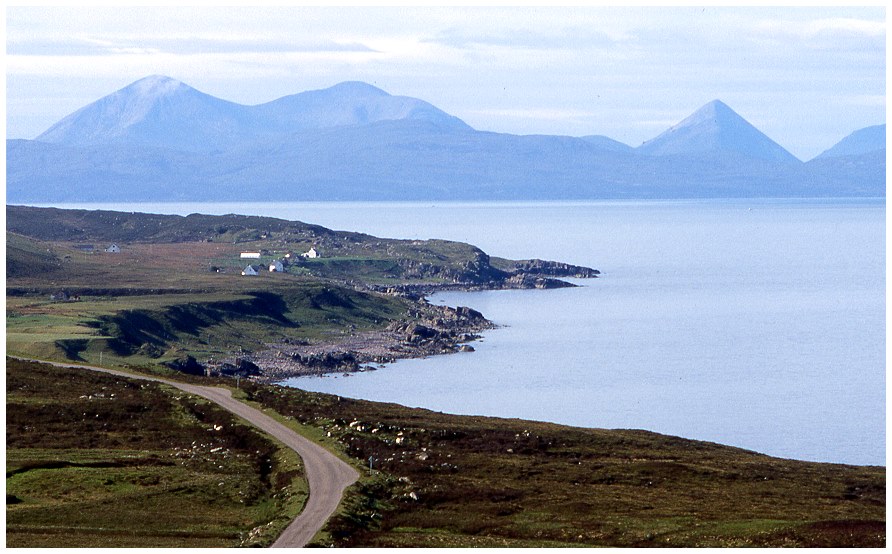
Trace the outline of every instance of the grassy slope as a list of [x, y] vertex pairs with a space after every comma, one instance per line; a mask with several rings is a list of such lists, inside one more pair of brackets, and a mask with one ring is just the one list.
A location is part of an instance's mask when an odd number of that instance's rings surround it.
[[551, 546], [574, 545], [632, 546], [884, 546], [885, 542], [885, 469], [782, 460], [739, 449], [640, 431], [582, 429], [528, 421], [448, 415], [387, 404], [351, 400], [283, 388], [254, 386], [246, 391], [251, 399], [333, 436], [360, 464], [372, 456], [379, 473], [363, 482], [360, 495], [351, 497], [349, 513], [332, 522], [330, 531], [341, 546]]
[[[35, 271], [21, 271], [7, 277], [7, 288], [16, 294], [7, 297], [7, 348], [10, 353], [57, 359], [99, 361], [100, 351], [105, 362], [152, 365], [189, 353], [200, 359], [226, 355], [235, 350], [253, 351], [278, 340], [318, 340], [344, 331], [380, 328], [392, 320], [405, 316], [410, 304], [399, 298], [358, 291], [316, 278], [266, 272], [254, 278], [238, 275], [240, 246], [201, 243], [144, 244], [128, 245], [121, 254], [80, 252], [70, 243], [49, 243], [8, 235], [8, 239], [30, 255], [16, 255], [17, 267], [36, 267]], [[80, 295], [79, 302], [52, 302], [49, 295], [61, 290]], [[210, 272], [208, 267], [228, 261], [230, 265], [228, 273]], [[63, 260], [51, 271], [39, 271], [40, 267], [49, 266], [53, 260]], [[34, 258], [44, 263], [33, 266]]]
[[319, 226], [267, 217], [235, 215], [213, 216], [195, 214], [182, 216], [117, 212], [7, 206], [7, 231], [49, 243], [90, 244], [100, 250], [112, 243], [121, 244], [125, 253], [142, 250], [140, 244], [168, 245], [171, 258], [180, 250], [179, 263], [189, 265], [189, 244], [211, 245], [221, 256], [219, 260], [225, 266], [241, 269], [247, 262], [237, 265], [239, 251], [258, 250], [270, 251], [263, 261], [292, 252], [299, 255], [314, 245], [324, 258], [304, 261], [299, 272], [336, 278], [361, 276], [364, 280], [395, 281], [404, 278], [432, 278], [444, 274], [479, 276], [474, 265], [488, 257], [473, 245], [443, 240], [400, 240], [380, 238], [358, 233], [330, 230]]
[[[885, 468], [821, 464], [778, 459], [734, 448], [640, 431], [582, 429], [529, 421], [450, 415], [395, 405], [354, 400], [284, 388], [243, 383], [238, 396], [267, 409], [362, 466], [373, 456], [375, 471], [348, 493], [344, 510], [329, 523], [322, 545], [359, 546], [885, 546]], [[224, 413], [174, 397], [152, 384], [131, 384], [122, 379], [8, 361], [7, 438], [7, 491], [25, 502], [8, 506], [7, 529], [9, 545], [234, 545], [271, 518], [280, 529], [290, 513], [269, 496], [279, 487], [264, 488], [264, 480], [251, 471], [264, 456], [251, 458], [251, 445], [238, 458], [238, 444], [247, 439], [210, 431], [218, 423], [232, 429]], [[295, 462], [282, 460], [272, 466], [284, 476], [265, 480], [281, 484], [294, 476]], [[157, 518], [136, 518], [131, 513], [156, 510], [163, 511]], [[213, 459], [211, 450], [220, 446], [231, 456]], [[251, 490], [254, 503], [235, 505]]]
[[63, 369], [7, 359], [6, 433], [7, 547], [219, 547], [270, 543], [299, 510], [307, 495], [299, 459], [289, 450], [280, 448], [215, 405], [158, 385], [84, 371]]

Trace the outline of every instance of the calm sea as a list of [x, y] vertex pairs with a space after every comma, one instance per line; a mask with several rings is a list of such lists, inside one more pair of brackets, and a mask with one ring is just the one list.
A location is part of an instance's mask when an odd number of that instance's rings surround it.
[[398, 362], [378, 371], [352, 375], [289, 380], [288, 386], [457, 413], [523, 418], [599, 428], [636, 428], [733, 445], [781, 457], [845, 463], [885, 465], [885, 205], [883, 201], [825, 201], [739, 200], [729, 201], [496, 204], [357, 204], [341, 203], [92, 205], [98, 207], [166, 213], [243, 213], [275, 216], [394, 238], [445, 238], [473, 243], [496, 257], [553, 259], [601, 269], [601, 279], [575, 281], [579, 288], [544, 291], [507, 291], [440, 294], [432, 302], [475, 307], [501, 326], [474, 344], [477, 352]]

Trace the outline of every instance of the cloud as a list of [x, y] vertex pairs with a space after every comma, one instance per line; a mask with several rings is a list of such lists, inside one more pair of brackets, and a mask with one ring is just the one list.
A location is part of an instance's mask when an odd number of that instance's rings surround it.
[[781, 19], [760, 21], [755, 26], [752, 33], [753, 43], [761, 43], [770, 48], [779, 48], [795, 51], [812, 51], [851, 57], [855, 64], [866, 57], [885, 57], [885, 21], [851, 18], [819, 18], [806, 20]]
[[841, 97], [841, 101], [852, 106], [878, 108], [885, 108], [886, 104], [886, 99], [885, 95], [865, 95], [849, 95]]
[[456, 27], [445, 29], [423, 39], [424, 42], [435, 43], [458, 49], [476, 49], [494, 47], [527, 50], [558, 50], [597, 49], [608, 48], [619, 42], [631, 40], [633, 35], [617, 31], [612, 32], [596, 29], [587, 29], [570, 26], [566, 26], [557, 29], [547, 30], [539, 28], [523, 29], [504, 27], [499, 28], [493, 27], [481, 30]]
[[849, 18], [823, 18], [817, 19], [800, 21], [786, 20], [776, 20], [762, 21], [757, 25], [757, 29], [770, 34], [779, 35], [789, 35], [803, 39], [812, 39], [822, 36], [852, 36], [875, 37], [880, 38], [885, 37], [886, 26], [884, 21], [869, 20]]
[[338, 64], [357, 65], [368, 61], [370, 57], [381, 56], [372, 50], [364, 51], [249, 52], [176, 54], [150, 49], [128, 48], [116, 48], [114, 53], [99, 57], [95, 55], [10, 55], [6, 57], [7, 77], [25, 76], [66, 77], [79, 79], [103, 77], [108, 78], [130, 78], [135, 79], [152, 74], [168, 75], [186, 81], [209, 77], [217, 78], [280, 77], [293, 76], [296, 69], [309, 73], [319, 70], [313, 64], [323, 64], [330, 68]]
[[12, 39], [7, 42], [7, 53], [11, 55], [88, 56], [112, 55], [122, 53], [163, 53], [184, 55], [206, 53], [224, 54], [229, 53], [292, 52], [376, 52], [373, 48], [353, 40], [308, 39], [247, 36], [114, 36], [104, 35], [100, 37], [88, 36], [38, 38], [32, 39]]

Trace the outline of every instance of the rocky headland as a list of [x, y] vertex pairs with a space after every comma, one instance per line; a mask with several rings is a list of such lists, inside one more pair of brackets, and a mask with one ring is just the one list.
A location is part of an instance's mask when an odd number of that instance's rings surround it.
[[[299, 375], [370, 370], [397, 359], [472, 350], [469, 343], [494, 324], [473, 309], [432, 306], [425, 298], [434, 292], [512, 289], [550, 289], [576, 286], [562, 279], [599, 277], [598, 269], [539, 259], [515, 260], [493, 257], [474, 245], [448, 240], [389, 239], [275, 218], [232, 214], [181, 216], [132, 212], [7, 206], [7, 298], [15, 298], [12, 315], [44, 318], [41, 326], [27, 326], [28, 318], [17, 318], [20, 354], [28, 354], [38, 346], [68, 360], [95, 362], [110, 351], [123, 363], [156, 364], [187, 374], [249, 377], [264, 382]], [[68, 334], [76, 328], [77, 336], [56, 341], [56, 334]], [[78, 298], [78, 310], [64, 306]]]
[[516, 261], [491, 258], [480, 250], [475, 260], [454, 271], [433, 264], [405, 263], [400, 264], [413, 279], [435, 278], [439, 281], [403, 283], [398, 285], [353, 284], [356, 288], [408, 298], [417, 304], [409, 319], [391, 322], [384, 330], [342, 333], [327, 340], [312, 343], [289, 341], [268, 344], [266, 349], [220, 360], [210, 360], [202, 367], [206, 375], [241, 375], [259, 382], [278, 382], [290, 377], [371, 371], [400, 359], [417, 358], [475, 350], [469, 343], [480, 338], [479, 332], [496, 327], [481, 312], [465, 307], [435, 306], [426, 301], [426, 296], [440, 291], [473, 291], [519, 289], [551, 289], [577, 286], [555, 277], [598, 278], [599, 270], [565, 263], [534, 259]]
[[[336, 373], [348, 373], [377, 370], [382, 364], [391, 363], [399, 359], [416, 358], [459, 352], [472, 352], [473, 348], [469, 343], [481, 337], [479, 332], [496, 327], [478, 311], [465, 307], [435, 306], [426, 303], [413, 321], [396, 321], [379, 331], [358, 332], [312, 344], [289, 342], [270, 344], [268, 349], [242, 357], [257, 368], [250, 377], [259, 382], [277, 382], [290, 377]], [[219, 366], [208, 365], [208, 373], [220, 373]], [[233, 360], [225, 360], [224, 364], [236, 365]]]

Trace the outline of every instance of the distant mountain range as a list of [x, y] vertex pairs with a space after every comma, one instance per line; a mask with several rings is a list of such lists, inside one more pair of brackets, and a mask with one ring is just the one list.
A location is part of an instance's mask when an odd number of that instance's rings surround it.
[[885, 124], [860, 130], [805, 164], [717, 99], [671, 128], [636, 148], [600, 135], [581, 137], [506, 134], [480, 131], [422, 100], [394, 95], [362, 82], [345, 82], [327, 89], [296, 94], [256, 106], [246, 106], [215, 98], [168, 77], [152, 76], [140, 80], [67, 116], [34, 140], [7, 140], [7, 203], [102, 201], [450, 200], [544, 200], [650, 198], [885, 196]]

